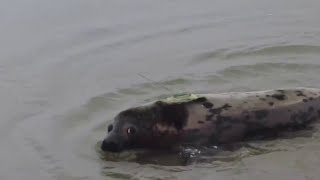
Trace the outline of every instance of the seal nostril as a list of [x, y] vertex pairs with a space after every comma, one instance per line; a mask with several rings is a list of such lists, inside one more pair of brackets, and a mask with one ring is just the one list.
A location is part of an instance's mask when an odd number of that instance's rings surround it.
[[108, 128], [108, 133], [112, 131], [113, 129], [113, 125], [109, 125]]
[[103, 151], [119, 152], [120, 150], [120, 148], [118, 144], [114, 142], [108, 142], [104, 140], [102, 143], [101, 148]]

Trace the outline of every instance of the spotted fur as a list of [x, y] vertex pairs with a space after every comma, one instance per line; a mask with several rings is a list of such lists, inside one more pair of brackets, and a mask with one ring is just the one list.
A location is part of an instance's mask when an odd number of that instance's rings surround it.
[[[282, 89], [262, 91], [252, 92], [240, 92], [217, 94], [203, 94], [202, 97], [206, 97], [207, 101], [215, 104], [215, 107], [203, 113], [203, 117], [206, 121], [206, 123], [199, 126], [194, 124], [192, 115], [189, 117], [188, 122], [184, 128], [185, 129], [196, 126], [198, 128], [206, 135], [211, 134], [209, 141], [217, 143], [227, 143], [241, 140], [254, 132], [257, 133], [271, 130], [282, 130], [285, 128], [289, 128], [296, 127], [308, 124], [320, 118], [320, 89], [306, 88], [295, 88], [291, 89]], [[197, 107], [194, 106], [189, 108], [189, 114]]]
[[[149, 132], [151, 139], [143, 141], [150, 143], [167, 144], [167, 140], [172, 144], [188, 142], [192, 141], [206, 143], [228, 143], [242, 140], [247, 137], [256, 134], [281, 130], [285, 128], [301, 127], [320, 119], [320, 89], [308, 88], [289, 88], [287, 89], [279, 89], [263, 91], [249, 92], [236, 92], [217, 94], [197, 94], [197, 98], [188, 101], [168, 103], [161, 100], [144, 106], [129, 109], [122, 112], [116, 117], [115, 125], [119, 128], [116, 121], [123, 123], [126, 121], [130, 121], [138, 127], [143, 127], [151, 130], [140, 138], [147, 138]], [[143, 145], [147, 147], [148, 143]]]

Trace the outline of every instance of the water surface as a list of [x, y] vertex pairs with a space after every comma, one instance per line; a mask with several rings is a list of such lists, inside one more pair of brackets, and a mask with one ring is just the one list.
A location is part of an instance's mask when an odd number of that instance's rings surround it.
[[[315, 131], [297, 137], [251, 143], [255, 147], [266, 149], [268, 151], [256, 151], [251, 148], [244, 147], [232, 152], [224, 151], [214, 157], [213, 161], [206, 161], [183, 166], [165, 166], [127, 162], [109, 162], [101, 158], [95, 149], [96, 143], [106, 135], [106, 125], [118, 111], [160, 97], [181, 92], [215, 92], [244, 91], [297, 86], [320, 87], [320, 24], [319, 1], [313, 0], [300, 1], [296, 0], [265, 1], [245, 0], [232, 1], [228, 0], [202, 0], [198, 1], [186, 0], [163, 1], [147, 0], [90, 0], [49, 1], [45, 0], [0, 0], [0, 126], [0, 141], [2, 145], [0, 149], [0, 179], [67, 180], [100, 179], [270, 179], [310, 180], [319, 178], [320, 153], [319, 132]], [[142, 74], [157, 83], [142, 78], [138, 74]]]

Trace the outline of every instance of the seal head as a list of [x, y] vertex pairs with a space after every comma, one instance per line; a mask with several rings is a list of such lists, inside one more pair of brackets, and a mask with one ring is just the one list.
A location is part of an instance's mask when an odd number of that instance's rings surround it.
[[102, 150], [107, 151], [118, 152], [124, 149], [134, 148], [139, 147], [139, 145], [151, 143], [152, 137], [150, 136], [152, 131], [152, 126], [153, 122], [157, 116], [157, 109], [153, 107], [147, 108], [134, 108], [126, 110], [121, 112], [114, 118], [114, 122], [108, 126], [108, 135], [103, 141], [101, 146]]
[[104, 140], [101, 146], [102, 150], [117, 152], [128, 149], [137, 148], [167, 148], [179, 143], [180, 139], [183, 138], [184, 127], [186, 126], [188, 117], [187, 105], [189, 104], [196, 103], [199, 99], [199, 97], [193, 94], [180, 94], [158, 101], [146, 105], [128, 109], [119, 113], [114, 119], [114, 122], [108, 126], [108, 135]]
[[107, 151], [118, 152], [127, 149], [146, 147], [150, 148], [155, 147], [157, 148], [170, 147], [178, 142], [180, 138], [181, 132], [186, 123], [188, 114], [184, 103], [170, 103], [163, 101], [158, 101], [149, 105], [147, 105], [128, 109], [119, 113], [114, 119], [114, 122], [108, 126], [108, 136], [104, 140], [101, 146], [102, 150]]

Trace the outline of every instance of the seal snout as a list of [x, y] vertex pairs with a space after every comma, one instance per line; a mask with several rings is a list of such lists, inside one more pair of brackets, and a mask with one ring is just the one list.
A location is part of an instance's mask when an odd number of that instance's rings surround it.
[[115, 143], [117, 142], [110, 140], [107, 139], [103, 140], [103, 141], [101, 145], [101, 149], [104, 151], [116, 152], [120, 152], [121, 151], [121, 147], [119, 143]]

